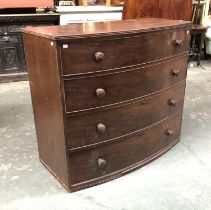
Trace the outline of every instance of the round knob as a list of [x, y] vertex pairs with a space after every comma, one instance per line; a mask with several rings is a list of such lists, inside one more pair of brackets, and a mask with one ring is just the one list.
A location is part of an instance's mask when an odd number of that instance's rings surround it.
[[174, 135], [174, 131], [170, 129], [168, 129], [167, 131], [166, 129], [166, 134], [167, 136], [171, 136]]
[[103, 158], [101, 158], [97, 160], [97, 163], [98, 167], [102, 169], [106, 167], [107, 163], [106, 162]]
[[175, 69], [172, 71], [172, 75], [176, 77], [179, 75], [180, 71], [179, 69]]
[[168, 102], [169, 105], [175, 107], [177, 102], [177, 101], [173, 99], [170, 99]]
[[94, 55], [94, 57], [96, 62], [99, 62], [103, 61], [105, 56], [104, 55], [102, 52], [96, 52]]
[[98, 98], [101, 98], [105, 96], [105, 90], [101, 88], [99, 88], [96, 90], [96, 94]]
[[100, 123], [97, 125], [97, 130], [99, 134], [101, 134], [105, 133], [106, 129], [106, 126], [104, 124]]
[[181, 40], [175, 40], [175, 45], [176, 47], [180, 47], [182, 45], [183, 41]]

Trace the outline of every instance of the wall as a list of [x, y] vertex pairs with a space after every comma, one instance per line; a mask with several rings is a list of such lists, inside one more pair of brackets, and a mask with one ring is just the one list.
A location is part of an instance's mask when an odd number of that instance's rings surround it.
[[15, 8], [22, 7], [20, 8], [27, 7], [53, 7], [54, 5], [53, 0], [0, 0], [0, 8]]

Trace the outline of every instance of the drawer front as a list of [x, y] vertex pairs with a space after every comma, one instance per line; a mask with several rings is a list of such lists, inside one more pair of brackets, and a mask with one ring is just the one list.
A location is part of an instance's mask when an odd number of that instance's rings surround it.
[[68, 136], [69, 148], [73, 148], [82, 147], [87, 145], [96, 144], [103, 141], [109, 140], [132, 133], [158, 122], [166, 118], [182, 108], [184, 99], [184, 90], [185, 86], [184, 82], [160, 94], [147, 99], [138, 101], [125, 105], [111, 109], [79, 115], [72, 116], [67, 118], [67, 132]]
[[147, 95], [152, 93], [169, 87], [185, 79], [186, 78], [187, 60], [187, 56], [184, 57], [181, 57], [175, 60], [170, 60], [166, 62], [151, 66], [140, 68], [135, 70], [112, 74], [94, 77], [90, 77], [81, 79], [65, 80], [64, 84], [66, 103], [66, 111], [68, 112], [87, 109], [113, 104], [120, 102], [129, 100]]
[[72, 184], [76, 184], [78, 183], [96, 179], [101, 178], [112, 173], [117, 172], [116, 177], [126, 170], [126, 168], [128, 172], [130, 170], [126, 167], [130, 167], [137, 163], [140, 167], [144, 163], [151, 161], [146, 159], [151, 157], [156, 154], [161, 154], [165, 151], [162, 150], [172, 145], [177, 141], [180, 135], [181, 121], [182, 113], [180, 112], [174, 116], [163, 122], [151, 128], [142, 131], [137, 135], [127, 139], [110, 144], [108, 144], [105, 146], [83, 151], [70, 154], [71, 178]]
[[61, 55], [63, 71], [63, 75], [69, 75], [82, 73], [93, 72], [104, 70], [129, 66], [153, 61], [158, 60], [179, 54], [188, 51], [189, 45], [189, 33], [186, 28], [181, 30], [169, 31], [133, 37], [127, 37], [123, 38], [98, 41], [88, 41], [69, 43], [64, 44], [61, 47]]

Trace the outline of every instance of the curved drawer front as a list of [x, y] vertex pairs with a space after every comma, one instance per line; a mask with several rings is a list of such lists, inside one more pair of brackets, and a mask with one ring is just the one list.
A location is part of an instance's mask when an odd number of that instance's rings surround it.
[[146, 129], [142, 131], [137, 135], [127, 139], [109, 144], [105, 146], [83, 151], [70, 154], [71, 176], [71, 180], [72, 184], [75, 184], [91, 180], [97, 183], [98, 179], [104, 180], [102, 178], [108, 178], [109, 175], [114, 178], [123, 175], [124, 171], [128, 171], [142, 165], [147, 162], [151, 160], [164, 152], [165, 148], [169, 148], [175, 144], [178, 140], [180, 135], [180, 130], [182, 114], [180, 111], [176, 115], [150, 128]]
[[188, 51], [189, 45], [189, 29], [177, 29], [169, 31], [167, 30], [160, 32], [137, 36], [132, 37], [114, 38], [114, 36], [112, 40], [92, 41], [77, 42], [77, 41], [68, 43], [61, 45], [61, 56], [63, 72], [64, 75], [68, 75], [91, 72], [124, 67], [153, 61], [158, 60], [176, 55]]
[[152, 93], [169, 87], [185, 79], [186, 78], [187, 60], [187, 56], [183, 57], [180, 57], [176, 59], [167, 61], [162, 63], [129, 71], [118, 73], [94, 77], [90, 77], [81, 79], [65, 80], [64, 85], [66, 102], [66, 111], [68, 112], [87, 109], [113, 104], [120, 102], [129, 100], [147, 95]]
[[132, 133], [158, 122], [166, 118], [170, 115], [174, 113], [183, 107], [184, 93], [185, 84], [184, 82], [160, 94], [144, 100], [134, 102], [130, 104], [124, 105], [108, 110], [101, 111], [85, 114], [73, 116], [67, 118], [67, 130], [68, 136], [69, 148], [75, 148], [97, 143]]

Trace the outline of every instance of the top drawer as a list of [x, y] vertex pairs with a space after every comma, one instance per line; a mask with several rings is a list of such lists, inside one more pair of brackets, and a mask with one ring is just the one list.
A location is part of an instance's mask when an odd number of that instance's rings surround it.
[[77, 74], [88, 73], [105, 70], [124, 67], [154, 61], [173, 56], [177, 55], [186, 51], [188, 51], [189, 45], [189, 29], [176, 29], [178, 30], [159, 32], [145, 35], [141, 34], [138, 36], [118, 38], [94, 41], [85, 41], [71, 42], [67, 40], [65, 44], [64, 42], [61, 47], [61, 57], [62, 61], [63, 75], [72, 75]]

